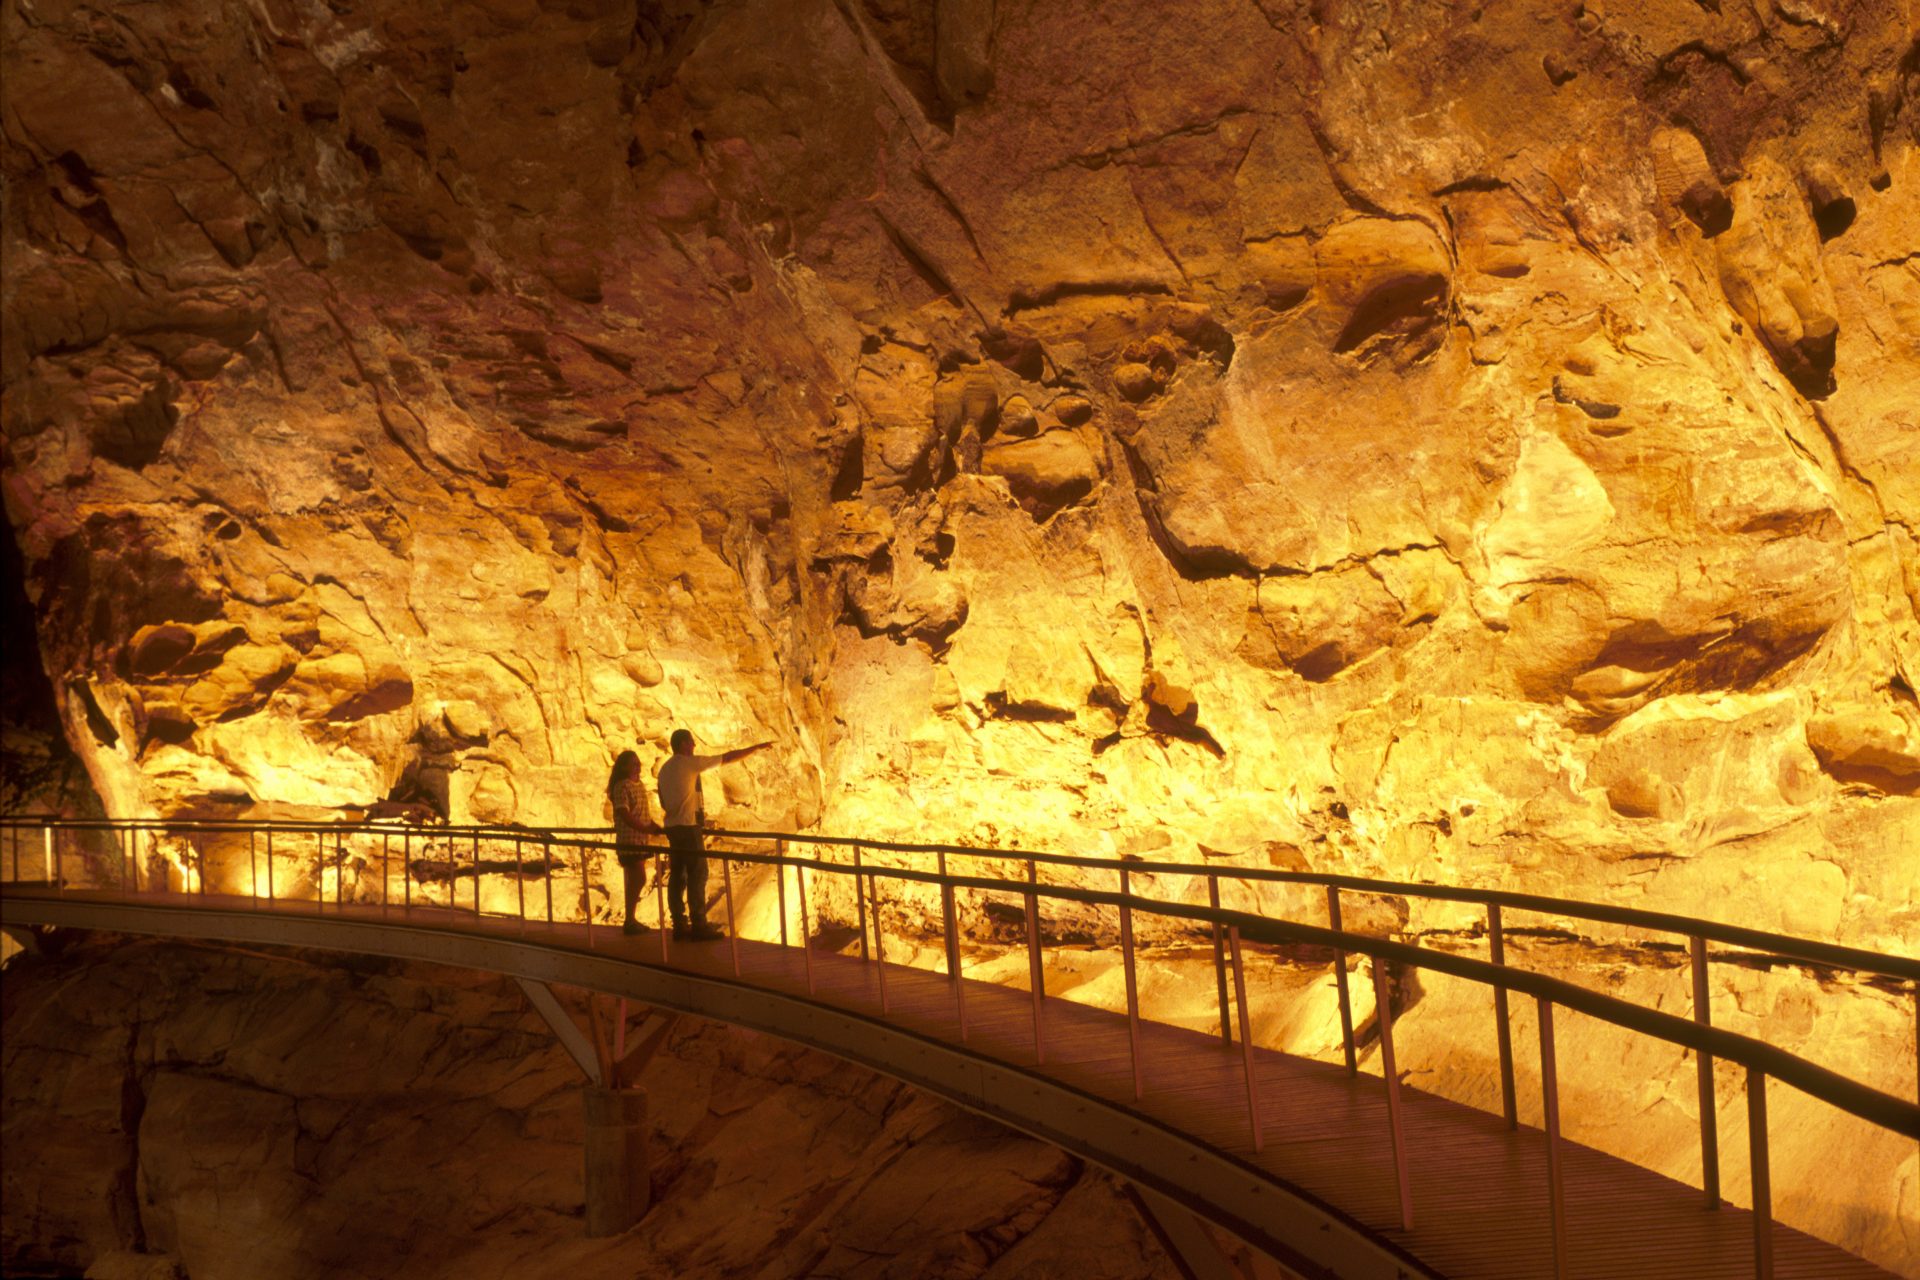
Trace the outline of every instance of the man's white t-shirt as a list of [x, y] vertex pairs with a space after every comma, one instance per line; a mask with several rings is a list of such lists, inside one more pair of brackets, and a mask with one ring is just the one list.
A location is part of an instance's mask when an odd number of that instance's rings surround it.
[[661, 767], [658, 777], [658, 793], [662, 809], [663, 826], [695, 826], [701, 821], [698, 784], [699, 773], [725, 762], [723, 755], [673, 754]]

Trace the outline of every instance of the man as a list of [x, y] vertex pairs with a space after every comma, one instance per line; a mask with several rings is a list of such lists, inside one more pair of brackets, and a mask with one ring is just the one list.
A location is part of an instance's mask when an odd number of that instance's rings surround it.
[[658, 791], [669, 848], [668, 901], [673, 920], [673, 935], [676, 940], [710, 940], [721, 936], [721, 931], [704, 921], [706, 872], [702, 836], [704, 809], [699, 775], [708, 769], [736, 761], [773, 744], [769, 741], [715, 755], [695, 755], [693, 734], [684, 729], [676, 729], [670, 739], [672, 754], [658, 774]]

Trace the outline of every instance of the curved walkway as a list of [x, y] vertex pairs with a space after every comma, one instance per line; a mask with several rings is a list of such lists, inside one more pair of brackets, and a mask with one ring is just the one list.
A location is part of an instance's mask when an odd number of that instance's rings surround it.
[[[1890, 1274], [1830, 1245], [1730, 1206], [1707, 1210], [1699, 1190], [1595, 1150], [1411, 1088], [1390, 1089], [1376, 1077], [1072, 1002], [877, 960], [744, 939], [695, 944], [432, 906], [363, 905], [194, 894], [65, 890], [13, 883], [0, 901], [0, 921], [327, 949], [424, 960], [579, 986], [771, 1033], [871, 1067], [1054, 1143], [1176, 1201], [1307, 1276], [1378, 1277], [1801, 1277], [1837, 1280]], [[1386, 957], [1396, 945], [1277, 921], [1235, 920]], [[1920, 1137], [1920, 1108], [1868, 1091], [1855, 1102]], [[1715, 1030], [1714, 1053], [1741, 1052], [1740, 1039]], [[1046, 895], [1107, 902], [1108, 896], [1053, 888]], [[1579, 1008], [1575, 994], [1541, 978], [1552, 997]], [[1516, 971], [1500, 989], [1531, 990]], [[1123, 897], [1122, 906], [1168, 907]]]

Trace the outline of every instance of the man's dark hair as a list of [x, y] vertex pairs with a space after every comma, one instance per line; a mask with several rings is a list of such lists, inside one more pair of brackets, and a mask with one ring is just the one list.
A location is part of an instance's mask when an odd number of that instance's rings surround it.
[[670, 738], [671, 749], [676, 753], [691, 752], [694, 744], [693, 735], [687, 730], [683, 728], [674, 730]]

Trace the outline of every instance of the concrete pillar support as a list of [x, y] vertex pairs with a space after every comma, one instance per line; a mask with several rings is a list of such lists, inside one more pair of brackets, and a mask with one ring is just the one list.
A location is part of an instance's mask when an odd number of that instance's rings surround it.
[[646, 1090], [634, 1088], [615, 1090], [589, 1085], [582, 1088], [585, 1128], [584, 1158], [586, 1235], [595, 1238], [620, 1234], [635, 1224], [651, 1206]]

